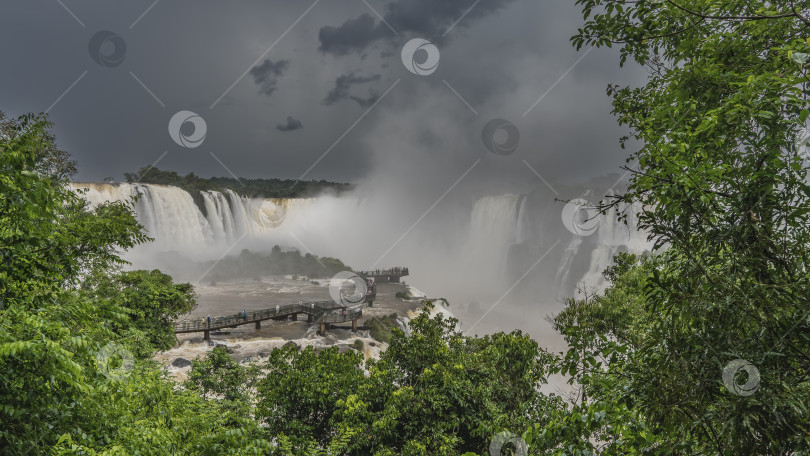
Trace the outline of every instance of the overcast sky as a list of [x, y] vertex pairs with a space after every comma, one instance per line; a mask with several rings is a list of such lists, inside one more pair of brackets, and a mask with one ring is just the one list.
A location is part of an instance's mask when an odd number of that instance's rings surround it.
[[[617, 171], [627, 153], [617, 146], [623, 131], [616, 125], [605, 90], [608, 83], [639, 84], [645, 76], [639, 68], [619, 68], [616, 50], [575, 51], [569, 40], [583, 19], [571, 0], [306, 0], [294, 1], [136, 0], [129, 1], [19, 0], [4, 2], [0, 16], [0, 109], [10, 115], [48, 110], [61, 144], [80, 162], [78, 180], [122, 179], [122, 174], [156, 162], [160, 168], [209, 176], [275, 177], [355, 181], [399, 173], [412, 181], [446, 178], [450, 183], [474, 166], [473, 181], [539, 183], [535, 172], [551, 182], [572, 181]], [[415, 37], [436, 45], [438, 66], [414, 75], [403, 63], [402, 47]], [[504, 119], [515, 127], [497, 129], [504, 123], [490, 124], [496, 143], [507, 141], [510, 132], [520, 134], [513, 153], [497, 156], [486, 149], [481, 134], [492, 119]], [[173, 138], [169, 131], [170, 118], [180, 111], [192, 111], [205, 121], [206, 135], [200, 142], [189, 122]], [[415, 53], [417, 71], [432, 47]], [[183, 147], [183, 136], [198, 147]]]

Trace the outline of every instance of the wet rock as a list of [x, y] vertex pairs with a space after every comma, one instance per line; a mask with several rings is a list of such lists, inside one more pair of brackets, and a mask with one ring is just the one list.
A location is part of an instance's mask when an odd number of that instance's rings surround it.
[[174, 360], [171, 364], [173, 367], [180, 368], [191, 366], [192, 362], [187, 359], [179, 357]]
[[283, 345], [283, 348], [286, 348], [291, 346], [297, 348], [295, 349], [300, 350], [301, 347], [299, 345], [292, 341], [289, 341]]
[[247, 364], [254, 361], [254, 358], [249, 356], [240, 361], [240, 364]]
[[376, 347], [378, 345], [374, 342], [369, 342], [368, 345], [372, 347]]

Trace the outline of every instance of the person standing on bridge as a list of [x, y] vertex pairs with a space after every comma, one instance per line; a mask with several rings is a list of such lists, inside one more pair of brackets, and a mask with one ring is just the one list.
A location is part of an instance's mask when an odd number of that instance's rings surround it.
[[243, 309], [242, 316], [243, 316], [243, 320], [246, 321], [247, 319], [247, 314], [246, 309]]
[[209, 314], [206, 319], [207, 323], [207, 325], [210, 329], [211, 323], [211, 319], [210, 314]]
[[276, 314], [280, 313], [279, 312], [279, 308], [280, 309], [279, 305], [277, 304], [275, 308]]

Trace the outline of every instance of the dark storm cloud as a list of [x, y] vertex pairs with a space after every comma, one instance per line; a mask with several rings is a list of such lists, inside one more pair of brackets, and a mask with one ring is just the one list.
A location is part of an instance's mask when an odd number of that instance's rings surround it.
[[[391, 186], [391, 176], [415, 175], [435, 168], [443, 177], [425, 176], [426, 207], [446, 189], [444, 176], [461, 173], [471, 153], [480, 152], [498, 159], [479, 164], [481, 174], [506, 181], [524, 177], [543, 185], [524, 164], [525, 159], [547, 179], [587, 176], [615, 170], [626, 157], [616, 139], [627, 133], [616, 126], [604, 88], [610, 82], [622, 84], [632, 75], [635, 85], [644, 82], [645, 73], [618, 69], [618, 51], [594, 50], [568, 73], [568, 68], [582, 56], [572, 48], [569, 38], [582, 23], [581, 10], [572, 2], [497, 0], [475, 0], [366, 0], [397, 31], [396, 35], [362, 1], [346, 0], [321, 1], [292, 28], [309, 4], [279, 0], [256, 2], [223, 2], [219, 0], [160, 2], [145, 15], [150, 2], [124, 2], [114, 8], [101, 0], [65, 3], [86, 28], [58, 3], [9, 2], [0, 18], [0, 41], [21, 44], [3, 49], [5, 60], [19, 63], [15, 72], [0, 72], [0, 109], [11, 115], [48, 110], [61, 145], [79, 162], [79, 180], [99, 181], [108, 176], [119, 177], [159, 160], [157, 167], [204, 176], [227, 175], [224, 166], [240, 177], [298, 177], [317, 162], [308, 177], [351, 182], [380, 175], [380, 185]], [[401, 45], [419, 35], [441, 47], [441, 62], [435, 75], [419, 76], [409, 73], [400, 60]], [[520, 129], [520, 147], [508, 160], [489, 154], [481, 143], [481, 128], [492, 118], [508, 119]], [[196, 112], [206, 121], [210, 133], [199, 149], [183, 149], [167, 133], [168, 120], [181, 109]], [[88, 42], [98, 30], [116, 31], [127, 42], [127, 56], [118, 67], [100, 67], [88, 54]], [[281, 131], [291, 113], [295, 119], [307, 119], [307, 134]], [[499, 190], [469, 179], [493, 194]], [[543, 100], [526, 115], [522, 114], [542, 96]], [[273, 144], [274, 154], [258, 153]], [[333, 149], [319, 162], [319, 157], [334, 143]], [[366, 116], [358, 106], [372, 106]], [[194, 20], [189, 20], [189, 4], [193, 5]], [[177, 23], [183, 23], [183, 34], [177, 34]], [[448, 164], [437, 168], [439, 157]], [[402, 175], [402, 166], [413, 171]]]
[[322, 102], [327, 105], [331, 105], [345, 99], [350, 99], [355, 101], [362, 107], [367, 107], [371, 105], [378, 99], [379, 95], [370, 90], [368, 97], [361, 97], [350, 93], [352, 86], [375, 82], [381, 80], [381, 75], [377, 74], [366, 76], [362, 76], [352, 73], [339, 76], [335, 82], [335, 86], [327, 95]]
[[344, 55], [354, 50], [361, 50], [377, 39], [381, 38], [391, 33], [390, 30], [384, 29], [384, 25], [381, 27], [377, 25], [375, 20], [370, 14], [364, 14], [357, 18], [348, 20], [339, 27], [329, 26], [322, 27], [319, 32], [320, 50], [338, 55]]
[[441, 42], [449, 28], [458, 21], [457, 27], [466, 27], [476, 20], [487, 16], [502, 9], [515, 0], [490, 0], [479, 2], [467, 0], [401, 0], [387, 4], [383, 17], [384, 22], [375, 20], [371, 15], [365, 13], [356, 18], [348, 20], [339, 26], [325, 26], [319, 30], [320, 51], [337, 55], [343, 55], [353, 52], [360, 52], [380, 39], [394, 37], [391, 27], [398, 33], [422, 37], [433, 42]]
[[303, 125], [301, 121], [296, 119], [291, 116], [287, 116], [287, 124], [278, 124], [276, 127], [279, 131], [286, 132], [297, 130], [303, 128]]
[[277, 90], [277, 85], [279, 78], [283, 75], [284, 71], [289, 67], [289, 60], [281, 60], [274, 62], [267, 58], [261, 65], [251, 68], [250, 73], [253, 77], [254, 81], [259, 87], [259, 93], [269, 96]]

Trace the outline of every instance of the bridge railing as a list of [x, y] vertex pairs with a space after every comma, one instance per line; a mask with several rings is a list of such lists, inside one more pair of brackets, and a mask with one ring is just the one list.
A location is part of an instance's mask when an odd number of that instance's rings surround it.
[[362, 277], [387, 276], [405, 276], [409, 275], [408, 267], [392, 267], [394, 268], [376, 270], [364, 271], [356, 271], [356, 275], [357, 274]]
[[[277, 309], [273, 308], [247, 312], [247, 318], [241, 313], [218, 317], [212, 317], [209, 325], [206, 318], [190, 320], [184, 320], [175, 322], [175, 331], [203, 331], [212, 328], [219, 328], [239, 325], [257, 321], [267, 320], [279, 316], [279, 317], [297, 313], [303, 313], [314, 315], [316, 322], [320, 322], [320, 318], [327, 316], [331, 319], [334, 316], [329, 312], [339, 312], [345, 307], [339, 306], [332, 301], [317, 301], [298, 304], [292, 304], [281, 306]], [[345, 321], [345, 320], [326, 321], [326, 322]]]

